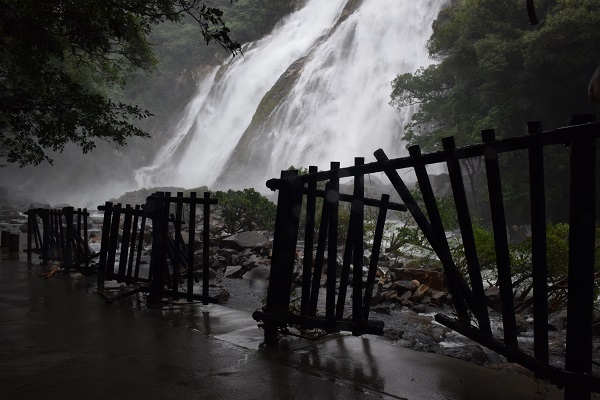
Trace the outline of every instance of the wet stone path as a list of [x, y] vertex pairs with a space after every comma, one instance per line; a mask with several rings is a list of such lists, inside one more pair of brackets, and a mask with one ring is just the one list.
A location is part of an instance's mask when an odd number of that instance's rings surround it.
[[556, 388], [536, 381], [531, 377], [492, 370], [448, 357], [392, 346], [384, 340], [368, 336], [330, 335], [317, 341], [295, 338], [284, 339], [275, 349], [262, 346], [262, 334], [248, 313], [223, 306], [173, 303], [147, 307], [142, 296], [107, 305], [95, 292], [95, 279], [77, 274], [56, 276], [50, 279], [39, 277], [40, 268], [3, 256], [0, 262], [0, 386], [5, 399], [153, 399], [265, 399], [269, 398], [310, 399], [399, 399], [561, 399], [563, 394]]

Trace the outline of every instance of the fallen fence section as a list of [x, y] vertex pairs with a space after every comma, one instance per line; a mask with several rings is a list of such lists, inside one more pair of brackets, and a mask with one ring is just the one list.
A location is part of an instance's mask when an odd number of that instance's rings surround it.
[[[443, 151], [422, 156], [417, 145], [409, 148], [410, 157], [388, 161], [382, 149], [374, 154], [433, 247], [443, 264], [455, 303], [458, 319], [437, 314], [437, 321], [533, 371], [538, 378], [544, 378], [565, 389], [565, 399], [590, 399], [592, 392], [600, 392], [600, 379], [592, 375], [592, 327], [594, 296], [594, 274], [596, 207], [596, 141], [600, 134], [600, 127], [593, 116], [572, 116], [572, 126], [542, 133], [540, 122], [530, 122], [528, 136], [497, 140], [493, 130], [482, 130], [482, 144], [456, 149], [452, 136], [442, 141]], [[549, 365], [548, 334], [548, 297], [546, 235], [546, 219], [543, 147], [562, 143], [570, 148], [570, 170], [569, 255], [565, 370]], [[534, 317], [534, 355], [519, 349], [513, 292], [513, 284], [508, 246], [506, 221], [498, 154], [526, 149], [529, 160], [530, 203], [532, 238], [533, 313]], [[492, 336], [480, 271], [459, 160], [483, 156], [486, 174], [494, 238], [503, 327], [503, 337], [501, 341]], [[452, 260], [431, 187], [425, 169], [426, 165], [445, 161], [447, 166], [466, 256], [470, 286], [460, 277]], [[414, 167], [429, 219], [425, 219], [415, 203], [406, 195], [398, 169]], [[477, 326], [471, 325], [467, 311], [471, 311], [477, 320]]]
[[[288, 326], [296, 326], [302, 329], [318, 329], [327, 332], [350, 331], [354, 334], [383, 334], [383, 322], [369, 320], [369, 313], [384, 225], [388, 210], [406, 211], [406, 206], [389, 202], [389, 195], [383, 194], [380, 199], [365, 198], [364, 185], [363, 158], [356, 158], [354, 170], [346, 176], [353, 176], [354, 189], [352, 195], [340, 193], [339, 181], [341, 168], [338, 163], [332, 163], [329, 171], [317, 172], [317, 167], [310, 167], [307, 175], [298, 175], [298, 171], [282, 171], [281, 179], [268, 181], [267, 186], [273, 190], [279, 189], [273, 246], [273, 251], [266, 305], [262, 310], [257, 310], [253, 315], [254, 319], [260, 322], [265, 332], [265, 341], [275, 342], [279, 331], [286, 331]], [[374, 241], [366, 279], [363, 283], [364, 229], [364, 215], [365, 205], [379, 209]], [[301, 277], [302, 284], [299, 306], [292, 297], [292, 290], [297, 241], [302, 230], [304, 231], [304, 253]], [[338, 207], [342, 203], [350, 203], [350, 217], [347, 229], [342, 266], [338, 275], [337, 260], [339, 225]], [[318, 309], [322, 273], [326, 273], [324, 308]], [[344, 311], [349, 284], [352, 290], [352, 305], [349, 315]], [[320, 220], [317, 227], [317, 206], [320, 202]]]
[[[98, 274], [98, 292], [103, 293], [106, 281], [122, 282], [136, 287], [127, 292], [114, 297], [105, 296], [108, 303], [139, 292], [148, 293], [151, 300], [159, 300], [166, 296], [173, 299], [185, 298], [190, 302], [196, 300], [205, 303], [219, 303], [218, 299], [209, 296], [209, 236], [210, 206], [216, 204], [217, 200], [210, 197], [210, 192], [204, 192], [204, 197], [199, 198], [194, 191], [186, 198], [180, 191], [175, 198], [168, 192], [158, 192], [148, 197], [145, 205], [135, 207], [107, 202], [98, 208], [104, 212], [104, 217]], [[196, 224], [197, 216], [203, 220], [202, 239], [202, 259], [196, 264], [195, 253], [198, 242]], [[146, 268], [142, 268], [142, 256], [145, 236], [151, 236], [150, 261]], [[194, 293], [194, 282], [202, 278], [202, 294]], [[187, 219], [184, 218], [184, 205], [187, 213]], [[179, 288], [183, 281], [186, 287]], [[195, 269], [199, 263], [200, 271]]]
[[[382, 150], [377, 150], [375, 156], [407, 205], [412, 201], [403, 193], [402, 182], [397, 169], [414, 167], [430, 221], [419, 217], [421, 213], [415, 203], [409, 209], [428, 239], [444, 266], [459, 319], [436, 315], [437, 321], [534, 372], [538, 378], [544, 378], [565, 389], [565, 399], [590, 399], [592, 392], [600, 392], [600, 379], [592, 375], [592, 327], [594, 296], [594, 274], [596, 207], [596, 141], [600, 134], [600, 127], [593, 116], [572, 116], [572, 126], [542, 133], [540, 122], [530, 122], [528, 136], [497, 140], [493, 130], [482, 131], [482, 144], [461, 148], [455, 148], [453, 137], [442, 140], [443, 151], [422, 156], [417, 145], [409, 148], [410, 157], [389, 161]], [[570, 172], [569, 253], [567, 315], [567, 335], [564, 371], [549, 364], [548, 335], [548, 297], [546, 237], [546, 218], [543, 147], [554, 144], [563, 144], [571, 149]], [[527, 150], [529, 165], [532, 253], [534, 334], [534, 355], [519, 349], [505, 213], [498, 155], [517, 150]], [[487, 179], [502, 313], [503, 337], [501, 341], [492, 336], [475, 244], [459, 160], [483, 156]], [[445, 161], [447, 166], [467, 261], [470, 286], [459, 276], [449, 252], [443, 228], [437, 216], [437, 205], [424, 169], [426, 165]], [[477, 326], [471, 325], [465, 307], [477, 318]]]
[[90, 261], [98, 255], [92, 254], [87, 241], [88, 219], [89, 214], [86, 209], [66, 207], [61, 209], [45, 209], [41, 208], [31, 209], [26, 212], [28, 219], [27, 242], [27, 254], [30, 261], [33, 253], [39, 253], [42, 264], [46, 264], [50, 261], [58, 261], [62, 270], [68, 273], [73, 267], [83, 272], [91, 270]]
[[[362, 271], [364, 200], [364, 174], [385, 172], [404, 204], [415, 220], [443, 265], [456, 311], [457, 318], [437, 314], [437, 321], [534, 372], [537, 377], [547, 379], [565, 390], [565, 399], [591, 399], [591, 392], [600, 392], [600, 379], [592, 374], [592, 320], [593, 316], [596, 208], [596, 142], [600, 134], [600, 126], [593, 115], [572, 116], [571, 126], [543, 132], [539, 122], [530, 122], [528, 135], [497, 140], [493, 130], [482, 131], [482, 144], [456, 148], [453, 136], [442, 140], [443, 151], [422, 155], [419, 146], [410, 146], [409, 157], [389, 159], [382, 149], [375, 152], [376, 162], [365, 164], [359, 158], [353, 167], [339, 168], [339, 163], [332, 163], [330, 171], [318, 171], [313, 166], [305, 176], [293, 171], [284, 171], [279, 179], [268, 180], [267, 187], [279, 191], [270, 282], [266, 306], [253, 316], [264, 325], [266, 340], [276, 340], [277, 332], [289, 325], [323, 329], [328, 332], [349, 330], [356, 334], [382, 332], [382, 325], [367, 320], [380, 239], [376, 239], [364, 291], [360, 274], [353, 274], [352, 285], [353, 296], [351, 317], [344, 318], [343, 306], [351, 263], [356, 271]], [[544, 164], [544, 146], [563, 145], [570, 148], [570, 169], [569, 256], [565, 369], [560, 369], [549, 364], [548, 335], [548, 298]], [[506, 220], [498, 156], [519, 150], [527, 152], [529, 167], [532, 258], [534, 334], [534, 350], [532, 355], [519, 348], [512, 288], [513, 280], [508, 249]], [[495, 247], [503, 329], [501, 341], [492, 334], [469, 208], [466, 197], [460, 160], [482, 158], [486, 174]], [[445, 162], [454, 199], [467, 266], [468, 282], [460, 273], [452, 257], [426, 166]], [[290, 308], [294, 260], [303, 200], [306, 208], [301, 304], [299, 310]], [[351, 201], [351, 214], [336, 305], [336, 259], [338, 219], [338, 206], [341, 201]], [[426, 210], [422, 211], [397, 171], [414, 168]], [[324, 267], [327, 274], [325, 315], [318, 315], [317, 306], [321, 273]], [[316, 197], [323, 198], [316, 253], [313, 260]], [[354, 177], [354, 192], [351, 196], [339, 194], [339, 178]], [[379, 208], [381, 220], [391, 207], [385, 194], [379, 201], [367, 200]], [[325, 190], [317, 190], [318, 182], [326, 182]], [[325, 247], [328, 251], [327, 265], [323, 264]]]

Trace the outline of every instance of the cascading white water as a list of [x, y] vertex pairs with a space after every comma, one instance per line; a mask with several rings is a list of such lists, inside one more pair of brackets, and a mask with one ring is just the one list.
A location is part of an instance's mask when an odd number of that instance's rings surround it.
[[[305, 7], [281, 21], [271, 35], [249, 46], [244, 57], [236, 58], [203, 83], [198, 95], [190, 105], [172, 140], [159, 154], [153, 165], [137, 172], [138, 181], [142, 186], [169, 185], [192, 187], [214, 184], [217, 177], [222, 185], [264, 188], [264, 181], [291, 165], [327, 167], [330, 161], [339, 161], [348, 166], [356, 156], [370, 157], [377, 148], [384, 148], [390, 157], [402, 155], [401, 133], [409, 115], [400, 113], [388, 104], [391, 90], [390, 83], [398, 73], [409, 72], [429, 63], [425, 44], [431, 33], [431, 24], [446, 0], [411, 1], [407, 0], [363, 0], [350, 15], [344, 15], [345, 0], [309, 0]], [[291, 88], [279, 99], [267, 93], [283, 73], [291, 75], [288, 66], [305, 56]], [[266, 116], [255, 114], [258, 104], [264, 99], [278, 102]]]

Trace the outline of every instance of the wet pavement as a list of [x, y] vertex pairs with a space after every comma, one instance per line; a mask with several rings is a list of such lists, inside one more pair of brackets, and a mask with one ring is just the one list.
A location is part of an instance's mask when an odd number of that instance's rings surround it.
[[239, 311], [224, 306], [176, 303], [147, 307], [142, 297], [134, 297], [107, 305], [95, 291], [95, 279], [77, 274], [55, 276], [49, 279], [39, 276], [42, 267], [27, 264], [22, 260], [9, 259], [3, 253], [0, 262], [0, 398], [9, 399], [326, 399], [562, 399], [562, 391], [525, 375], [496, 371], [448, 357], [397, 347], [373, 336], [330, 335], [313, 341], [299, 338], [284, 339], [275, 349], [262, 346], [262, 333], [248, 312]]

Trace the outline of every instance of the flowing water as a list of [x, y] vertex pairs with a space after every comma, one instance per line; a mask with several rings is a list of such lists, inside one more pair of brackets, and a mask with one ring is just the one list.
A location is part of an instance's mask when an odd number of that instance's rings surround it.
[[402, 130], [412, 110], [400, 112], [389, 105], [391, 82], [398, 73], [411, 72], [430, 63], [425, 46], [431, 32], [431, 24], [447, 0], [410, 1], [406, 0], [364, 0], [360, 1], [328, 0], [308, 0], [305, 6], [281, 21], [269, 36], [247, 46], [242, 57], [237, 57], [224, 64], [202, 82], [197, 95], [189, 104], [170, 141], [158, 154], [152, 165], [137, 171], [136, 178], [140, 186], [174, 185], [191, 188], [206, 185], [210, 187], [256, 187], [262, 190], [265, 181], [291, 165], [328, 167], [330, 161], [339, 161], [348, 166], [357, 155], [370, 161], [375, 150], [382, 147], [390, 157], [403, 155]]

